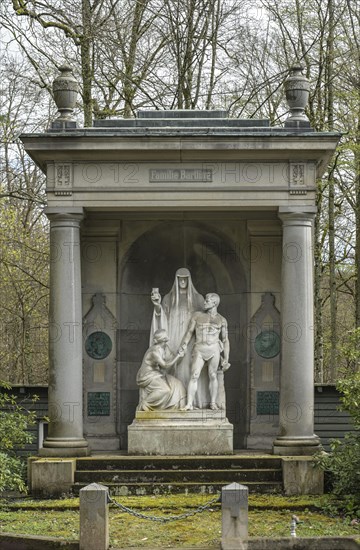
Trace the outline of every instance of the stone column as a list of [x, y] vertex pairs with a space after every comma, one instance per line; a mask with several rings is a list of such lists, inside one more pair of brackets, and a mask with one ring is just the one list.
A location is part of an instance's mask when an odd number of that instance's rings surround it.
[[313, 300], [313, 270], [314, 266], [312, 225], [317, 208], [311, 207], [279, 207], [279, 216], [283, 223], [282, 293], [281, 299], [282, 333], [282, 357], [280, 383], [280, 432], [274, 443], [274, 454], [285, 455], [310, 455], [318, 450], [320, 441], [314, 433], [314, 323]]
[[47, 208], [46, 213], [50, 220], [50, 245], [51, 249], [50, 268], [49, 351], [49, 431], [40, 454], [48, 456], [86, 456], [88, 444], [83, 436], [82, 336], [81, 274], [80, 255], [80, 223], [83, 217], [83, 208], [69, 208], [65, 209]]

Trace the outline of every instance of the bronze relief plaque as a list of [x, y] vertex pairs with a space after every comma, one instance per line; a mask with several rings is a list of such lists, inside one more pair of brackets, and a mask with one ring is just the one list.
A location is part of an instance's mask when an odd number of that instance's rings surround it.
[[280, 350], [280, 339], [279, 335], [275, 332], [271, 330], [265, 330], [256, 336], [254, 346], [257, 353], [260, 357], [268, 359], [273, 358], [279, 354]]
[[85, 349], [87, 354], [92, 358], [97, 360], [101, 360], [106, 358], [110, 354], [112, 350], [112, 341], [108, 334], [104, 332], [98, 331], [92, 333], [87, 337], [85, 345]]

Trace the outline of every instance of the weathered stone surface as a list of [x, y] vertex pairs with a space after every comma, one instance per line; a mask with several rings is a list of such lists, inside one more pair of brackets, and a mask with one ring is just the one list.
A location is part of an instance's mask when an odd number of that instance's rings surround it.
[[[138, 119], [160, 119], [164, 118], [177, 119], [182, 119], [186, 118], [193, 119], [216, 119], [218, 118], [227, 120], [228, 111], [224, 110], [213, 110], [179, 109], [174, 110], [138, 110], [137, 115]], [[192, 119], [192, 125], [194, 122]], [[210, 122], [213, 123], [213, 120]]]
[[[248, 449], [271, 449], [273, 440], [279, 429], [279, 412], [278, 408], [280, 365], [280, 346], [281, 324], [280, 316], [273, 293], [265, 292], [261, 297], [261, 304], [251, 320], [250, 332], [251, 336], [251, 381], [250, 386], [251, 404], [250, 433], [247, 440]], [[267, 276], [271, 268], [267, 270]], [[274, 245], [272, 253], [274, 254]]]
[[50, 260], [50, 294], [49, 319], [49, 432], [39, 453], [48, 456], [82, 456], [86, 454], [88, 445], [83, 436], [82, 378], [82, 311], [80, 246], [80, 222], [83, 216], [83, 209], [71, 208], [67, 209], [48, 209], [47, 214], [50, 219], [50, 245], [52, 253]]
[[[200, 128], [209, 126], [209, 118], [199, 118], [195, 120], [188, 117], [178, 118], [168, 116], [156, 118], [148, 118], [126, 119], [94, 120], [93, 124], [94, 128], [169, 128], [194, 128], [192, 127]], [[221, 128], [226, 131], [228, 129], [239, 128], [243, 129], [252, 128], [269, 128], [269, 119], [262, 120], [234, 119], [211, 118], [211, 126], [215, 128]], [[167, 114], [170, 112], [163, 112]]]
[[188, 411], [137, 411], [135, 420], [128, 428], [128, 452], [137, 455], [216, 455], [231, 454], [233, 450], [233, 426], [228, 421], [223, 411], [212, 411], [207, 409]]
[[266, 538], [255, 538], [249, 539], [248, 549], [251, 550], [330, 550], [359, 550], [360, 546], [356, 541], [355, 538], [347, 537], [303, 537], [299, 538], [278, 538], [274, 539]]
[[[84, 369], [84, 433], [93, 438], [102, 438], [105, 445], [102, 449], [114, 449], [110, 442], [114, 438], [118, 440], [116, 432], [116, 417], [117, 413], [116, 388], [115, 379], [116, 335], [117, 323], [114, 315], [108, 306], [106, 294], [99, 292], [91, 296], [91, 306], [83, 319], [83, 333], [84, 349], [83, 353]], [[97, 269], [91, 268], [87, 271], [89, 275], [88, 286], [96, 271], [97, 277], [102, 279], [107, 291], [112, 283], [112, 272], [107, 273], [106, 280], [102, 273], [109, 265], [109, 260], [102, 262], [102, 256], [110, 256], [114, 249], [106, 243], [105, 247], [99, 247], [98, 243], [88, 242], [88, 249], [84, 247], [89, 259], [86, 266], [95, 264]], [[91, 258], [95, 258], [95, 262], [91, 263]]]
[[324, 490], [324, 472], [315, 466], [311, 457], [283, 457], [282, 463], [283, 475], [283, 481], [285, 494], [289, 496], [293, 495], [310, 494], [323, 494]]
[[79, 543], [76, 541], [71, 541], [60, 539], [57, 537], [48, 537], [36, 535], [24, 535], [5, 533], [0, 533], [0, 546], [1, 550], [79, 550]]
[[313, 221], [317, 208], [313, 207], [301, 209], [295, 207], [279, 208], [279, 216], [283, 222], [282, 298], [282, 365], [280, 379], [280, 409], [279, 414], [280, 434], [274, 442], [274, 454], [287, 455], [311, 455], [319, 449], [320, 440], [314, 433], [314, 337], [313, 324], [314, 320], [313, 303]]
[[[290, 110], [290, 114], [286, 122], [291, 123], [295, 122], [306, 123], [311, 126], [305, 113], [305, 109], [307, 105], [310, 91], [310, 83], [306, 76], [303, 73], [303, 68], [301, 65], [297, 65], [290, 68], [290, 73], [284, 83], [286, 97]], [[289, 125], [285, 123], [285, 128]]]
[[[349, 537], [308, 537], [295, 539], [285, 538], [248, 538], [248, 550], [312, 550], [316, 547], [316, 550], [359, 550], [360, 546], [353, 537]], [[52, 537], [48, 537], [17, 535], [5, 533], [0, 533], [0, 547], [4, 550], [78, 550], [79, 546], [78, 542], [74, 541], [65, 541]], [[204, 547], [184, 547], [183, 550], [218, 550], [218, 546]], [[147, 550], [165, 550], [164, 548], [152, 547]], [[121, 549], [123, 550], [134, 550], [134, 546]], [[166, 550], [170, 550], [167, 546]]]
[[97, 483], [93, 483], [80, 490], [80, 539], [79, 550], [108, 550], [109, 546], [109, 523], [108, 488]]
[[74, 477], [76, 466], [76, 459], [58, 459], [44, 459], [34, 460], [29, 463], [31, 471], [30, 485], [31, 493], [35, 496], [43, 496], [43, 497], [60, 495], [69, 492], [74, 482]]
[[57, 76], [53, 82], [53, 93], [54, 99], [59, 111], [58, 120], [67, 122], [68, 121], [72, 121], [72, 116], [74, 108], [76, 104], [77, 95], [79, 91], [79, 85], [76, 79], [72, 73], [72, 67], [67, 65], [63, 65], [59, 67], [60, 75]]
[[222, 524], [221, 547], [222, 550], [247, 550], [248, 546], [248, 487], [237, 483], [233, 483], [222, 488], [221, 495]]

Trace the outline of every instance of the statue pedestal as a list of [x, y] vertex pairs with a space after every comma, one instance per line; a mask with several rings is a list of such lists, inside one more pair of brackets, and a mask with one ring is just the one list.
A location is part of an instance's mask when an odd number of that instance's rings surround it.
[[196, 409], [192, 411], [169, 410], [149, 411], [137, 411], [134, 421], [128, 428], [128, 453], [136, 455], [221, 455], [233, 453], [233, 425], [229, 423], [224, 410]]

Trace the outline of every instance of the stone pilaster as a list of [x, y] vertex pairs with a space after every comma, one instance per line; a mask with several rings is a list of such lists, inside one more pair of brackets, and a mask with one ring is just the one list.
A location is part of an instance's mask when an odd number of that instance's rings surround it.
[[83, 216], [83, 208], [72, 208], [64, 209], [48, 208], [46, 213], [50, 220], [50, 246], [51, 250], [50, 273], [49, 349], [49, 413], [50, 419], [48, 436], [44, 442], [44, 446], [40, 454], [54, 456], [81, 456], [87, 454], [87, 443], [83, 436], [82, 340], [81, 274], [80, 251], [80, 223]]
[[314, 323], [313, 300], [313, 235], [312, 228], [316, 207], [279, 207], [279, 216], [283, 223], [282, 293], [281, 301], [282, 329], [282, 367], [280, 381], [280, 432], [274, 443], [274, 453], [282, 455], [309, 455], [318, 450], [320, 441], [314, 433]]

